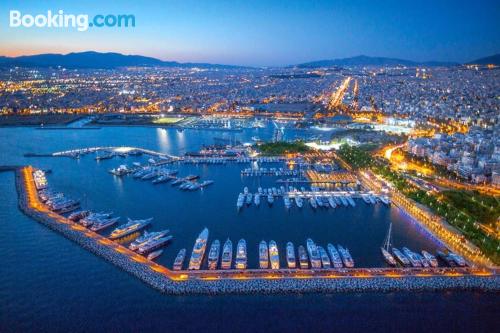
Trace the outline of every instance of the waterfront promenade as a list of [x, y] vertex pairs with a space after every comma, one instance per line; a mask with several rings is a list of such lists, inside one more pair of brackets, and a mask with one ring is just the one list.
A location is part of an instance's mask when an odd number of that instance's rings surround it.
[[147, 259], [123, 246], [85, 228], [51, 211], [39, 200], [32, 175], [33, 167], [16, 167], [16, 184], [18, 192], [20, 209], [29, 216], [80, 245], [84, 248], [128, 272], [156, 289], [171, 294], [200, 293], [228, 293], [319, 292], [393, 290], [436, 290], [443, 289], [500, 290], [500, 279], [495, 270], [469, 267], [465, 268], [438, 268], [430, 269], [395, 268], [321, 269], [314, 270], [291, 269], [269, 270], [252, 269], [246, 270], [174, 271]]

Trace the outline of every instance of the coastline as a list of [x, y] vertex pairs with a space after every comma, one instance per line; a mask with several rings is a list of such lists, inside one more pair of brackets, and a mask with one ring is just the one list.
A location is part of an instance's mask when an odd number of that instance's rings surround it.
[[260, 293], [264, 294], [283, 293], [347, 292], [378, 291], [384, 292], [393, 291], [414, 291], [467, 290], [491, 292], [500, 292], [500, 277], [494, 270], [485, 275], [484, 271], [465, 270], [460, 273], [437, 275], [422, 274], [418, 276], [414, 275], [384, 276], [351, 275], [347, 276], [336, 275], [334, 270], [327, 276], [292, 277], [265, 275], [257, 278], [240, 276], [235, 275], [230, 278], [203, 278], [204, 272], [171, 271], [138, 255], [119, 245], [78, 225], [55, 220], [59, 215], [38, 210], [30, 205], [26, 184], [29, 180], [25, 176], [30, 167], [10, 167], [16, 174], [15, 180], [18, 197], [18, 206], [23, 213], [83, 247], [89, 251], [138, 278], [151, 287], [167, 294], [181, 295], [186, 294], [243, 294]]

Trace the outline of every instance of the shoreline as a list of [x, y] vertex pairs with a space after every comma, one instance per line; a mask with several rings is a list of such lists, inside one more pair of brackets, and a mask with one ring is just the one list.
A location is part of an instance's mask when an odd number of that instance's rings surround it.
[[[359, 292], [420, 291], [468, 290], [490, 292], [500, 292], [500, 276], [494, 271], [484, 272], [463, 270], [464, 272], [445, 275], [371, 276], [364, 275], [352, 276], [335, 275], [336, 271], [332, 270], [330, 275], [301, 277], [273, 276], [271, 273], [257, 277], [250, 277], [238, 276], [241, 272], [232, 272], [228, 271], [231, 278], [204, 278], [204, 274], [224, 274], [218, 270], [209, 272], [203, 271], [171, 271], [165, 267], [150, 261], [109, 240], [104, 237], [78, 225], [69, 222], [55, 213], [38, 210], [30, 206], [29, 191], [26, 184], [31, 180], [24, 175], [28, 174], [31, 167], [15, 167], [15, 181], [18, 198], [18, 207], [26, 215], [49, 228], [60, 233], [66, 238], [78, 244], [90, 252], [100, 257], [137, 278], [151, 287], [167, 294], [177, 295], [194, 294], [243, 294], [260, 293], [264, 294], [287, 293], [348, 292]], [[304, 270], [306, 274], [311, 270]]]

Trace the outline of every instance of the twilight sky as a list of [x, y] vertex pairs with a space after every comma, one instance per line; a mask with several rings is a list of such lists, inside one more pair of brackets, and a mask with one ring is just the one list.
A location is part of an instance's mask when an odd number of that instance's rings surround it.
[[[463, 62], [500, 52], [500, 0], [468, 1], [421, 0], [417, 1], [391, 0], [298, 1], [294, 0], [273, 1], [253, 0], [240, 1], [194, 0], [107, 1], [103, 0], [78, 1], [26, 0], [22, 1], [2, 0], [0, 4], [0, 55], [14, 55], [45, 53], [64, 53], [91, 50], [147, 55], [166, 60], [205, 62], [259, 66], [286, 65], [315, 60], [365, 55], [394, 57], [420, 61], [431, 60]], [[91, 28], [85, 32], [68, 29], [28, 28], [9, 28], [9, 10], [18, 10], [25, 14], [46, 14], [48, 9], [56, 13], [61, 8], [66, 14], [87, 14], [91, 17], [97, 14], [135, 14], [136, 28]]]

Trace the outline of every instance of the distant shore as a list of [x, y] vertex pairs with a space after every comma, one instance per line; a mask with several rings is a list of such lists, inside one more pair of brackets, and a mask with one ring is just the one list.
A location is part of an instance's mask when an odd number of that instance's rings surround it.
[[44, 115], [10, 115], [0, 116], [0, 127], [24, 127], [47, 126], [57, 125], [62, 126], [78, 120], [86, 116], [83, 115], [68, 114], [48, 114]]

